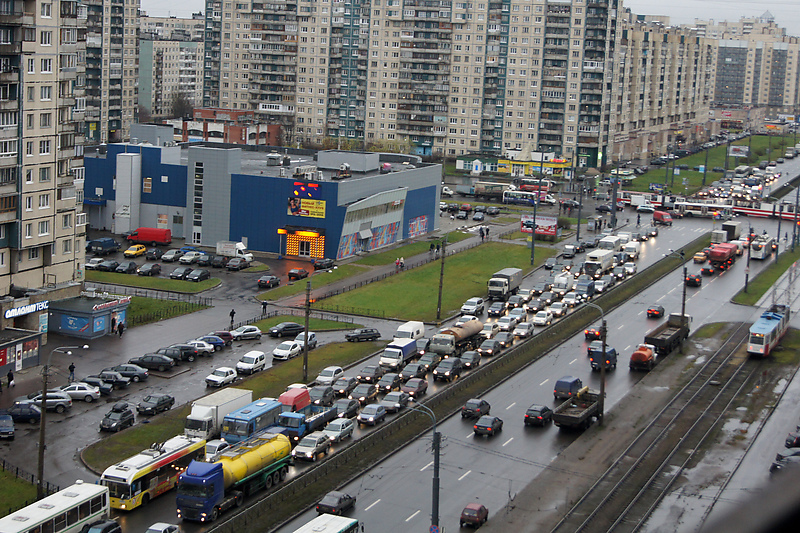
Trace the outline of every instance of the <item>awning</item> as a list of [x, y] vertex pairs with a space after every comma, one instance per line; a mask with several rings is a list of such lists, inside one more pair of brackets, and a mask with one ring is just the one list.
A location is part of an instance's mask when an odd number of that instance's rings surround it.
[[367, 228], [368, 229], [360, 230], [359, 233], [359, 238], [363, 240], [363, 239], [367, 239], [371, 238], [373, 234], [372, 233], [371, 229]]
[[85, 205], [93, 205], [104, 206], [108, 203], [106, 199], [98, 198], [84, 198], [83, 203]]

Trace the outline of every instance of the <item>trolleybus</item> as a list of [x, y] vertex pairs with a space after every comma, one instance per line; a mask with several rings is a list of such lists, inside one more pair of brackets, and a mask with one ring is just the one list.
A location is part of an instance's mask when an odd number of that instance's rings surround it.
[[96, 484], [85, 483], [79, 480], [75, 484], [42, 499], [22, 509], [15, 511], [0, 519], [0, 530], [4, 533], [79, 533], [93, 522], [109, 518], [109, 487]]
[[346, 517], [329, 514], [322, 514], [295, 531], [295, 533], [361, 533], [363, 530], [358, 520]]

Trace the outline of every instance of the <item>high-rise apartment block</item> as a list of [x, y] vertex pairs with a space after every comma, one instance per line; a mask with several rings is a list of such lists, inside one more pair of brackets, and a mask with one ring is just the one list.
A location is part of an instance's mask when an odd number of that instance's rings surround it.
[[193, 13], [191, 18], [163, 17], [157, 17], [149, 16], [143, 13], [140, 19], [140, 37], [144, 39], [156, 39], [186, 41], [200, 41], [204, 40], [205, 20], [203, 13]]
[[88, 10], [86, 34], [86, 83], [87, 87], [86, 132], [87, 143], [115, 142], [127, 139], [131, 124], [136, 121], [138, 109], [139, 27], [139, 0], [84, 0]]
[[38, 288], [50, 284], [73, 280], [84, 259], [86, 220], [82, 212], [84, 169], [83, 165], [85, 57], [84, 29], [86, 18], [86, 9], [77, 1], [9, 0], [0, 4], [0, 103], [0, 294], [9, 295], [13, 288]]
[[155, 120], [171, 118], [182, 113], [175, 101], [187, 103], [183, 113], [188, 113], [189, 109], [202, 104], [203, 79], [203, 42], [140, 39], [139, 95], [140, 109]]

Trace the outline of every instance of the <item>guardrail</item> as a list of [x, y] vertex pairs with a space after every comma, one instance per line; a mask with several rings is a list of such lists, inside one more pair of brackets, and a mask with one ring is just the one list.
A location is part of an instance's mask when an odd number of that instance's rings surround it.
[[[8, 473], [33, 485], [37, 485], [37, 476], [9, 462], [4, 459], [0, 459], [0, 470]], [[43, 487], [46, 495], [52, 494], [61, 490], [61, 487], [44, 480]], [[36, 498], [30, 502], [26, 502], [20, 506], [15, 508], [8, 508], [6, 515], [15, 511], [25, 507], [35, 502]]]
[[[216, 533], [256, 533], [272, 529], [311, 506], [325, 493], [342, 485], [389, 456], [395, 450], [407, 444], [427, 431], [430, 426], [430, 419], [425, 413], [407, 410], [392, 421], [374, 429], [362, 438], [329, 457], [318, 465], [305, 471], [250, 506], [247, 510], [221, 521], [210, 530]], [[432, 410], [440, 421], [455, 412], [467, 399], [484, 394], [576, 334], [601, 316], [598, 310], [584, 305], [544, 330], [530, 340], [513, 347], [500, 356], [478, 368], [426, 400], [424, 404]], [[644, 269], [637, 275], [594, 300], [607, 313], [679, 267], [680, 263], [675, 256], [669, 256]], [[706, 233], [683, 248], [687, 259], [707, 245], [710, 240], [710, 233]]]

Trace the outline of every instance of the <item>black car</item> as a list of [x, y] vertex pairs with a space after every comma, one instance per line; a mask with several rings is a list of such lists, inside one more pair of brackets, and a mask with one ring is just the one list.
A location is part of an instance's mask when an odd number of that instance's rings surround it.
[[598, 328], [590, 327], [592, 328], [587, 328], [584, 333], [585, 333], [585, 339], [591, 341], [596, 340], [601, 338], [601, 333], [599, 329]]
[[304, 327], [302, 325], [292, 322], [283, 322], [269, 329], [269, 336], [274, 337], [295, 336], [300, 333], [304, 332]]
[[702, 283], [702, 277], [698, 274], [690, 274], [686, 276], [685, 282], [686, 286], [695, 287], [699, 287]]
[[193, 268], [191, 267], [176, 267], [169, 275], [170, 279], [185, 280], [188, 275], [192, 272]]
[[313, 264], [314, 270], [325, 270], [333, 268], [335, 265], [334, 259], [324, 258], [322, 259], [315, 260]]
[[329, 385], [319, 385], [311, 388], [309, 391], [311, 402], [317, 405], [328, 406], [332, 406], [335, 400], [335, 393], [333, 387]]
[[380, 366], [376, 365], [368, 365], [362, 369], [356, 376], [356, 379], [361, 383], [377, 383], [383, 375], [383, 371]]
[[34, 404], [16, 404], [6, 409], [0, 411], [11, 416], [14, 422], [35, 424], [39, 422], [41, 418], [41, 412], [38, 406]]
[[210, 266], [213, 258], [213, 256], [209, 254], [203, 254], [197, 258], [196, 263], [197, 266], [201, 266], [206, 267]]
[[[115, 371], [104, 370], [97, 375], [89, 377], [96, 377], [113, 385], [115, 389], [126, 388], [129, 386], [131, 379]], [[87, 383], [89, 382], [85, 380], [81, 380]]]
[[346, 511], [354, 507], [356, 502], [356, 497], [339, 491], [333, 491], [328, 493], [327, 493], [317, 505], [316, 510], [319, 514], [328, 513], [328, 514], [341, 515]]
[[477, 351], [472, 350], [463, 352], [460, 358], [465, 369], [472, 369], [477, 368], [480, 364], [481, 356]]
[[536, 296], [538, 296], [545, 292], [551, 291], [552, 284], [548, 282], [539, 282], [535, 283], [531, 289], [531, 292]]
[[509, 347], [513, 344], [514, 338], [514, 334], [510, 331], [501, 331], [495, 335], [494, 339], [499, 343], [501, 347], [505, 348]]
[[380, 334], [378, 330], [374, 328], [362, 328], [349, 333], [345, 334], [345, 339], [350, 342], [361, 341], [372, 341], [376, 340], [380, 338]]
[[81, 530], [84, 533], [122, 533], [121, 527], [116, 520], [110, 519], [104, 519], [93, 522]]
[[545, 426], [547, 423], [552, 422], [553, 414], [552, 409], [547, 406], [534, 404], [527, 409], [524, 419], [524, 426]]
[[345, 376], [338, 379], [334, 382], [333, 387], [334, 390], [337, 395], [347, 397], [352, 391], [359, 383], [356, 378], [350, 377]]
[[261, 277], [257, 280], [257, 284], [259, 288], [267, 288], [267, 289], [279, 286], [280, 284], [280, 279], [273, 275], [266, 275]]
[[197, 282], [205, 280], [210, 279], [210, 272], [205, 269], [194, 269], [186, 276], [186, 280]]
[[373, 383], [361, 383], [347, 396], [351, 399], [356, 400], [362, 405], [368, 404], [377, 399], [378, 391], [377, 386]]
[[160, 259], [164, 252], [161, 250], [157, 248], [151, 248], [146, 250], [145, 257], [148, 260], [156, 260]]
[[485, 415], [480, 417], [478, 421], [474, 424], [473, 428], [475, 435], [483, 435], [492, 436], [501, 431], [503, 424], [503, 420], [495, 416]]
[[485, 415], [489, 415], [491, 407], [488, 401], [481, 399], [470, 399], [462, 406], [461, 413], [462, 418], [479, 418]]
[[166, 411], [172, 408], [175, 402], [174, 397], [166, 394], [150, 394], [137, 404], [137, 412], [141, 414], [154, 415], [160, 412]]
[[507, 308], [507, 303], [503, 301], [496, 301], [491, 304], [487, 311], [488, 316], [495, 316], [497, 317], [505, 315]]
[[360, 405], [357, 400], [347, 398], [343, 398], [336, 401], [333, 406], [337, 413], [337, 417], [342, 418], [352, 418], [356, 416]]
[[384, 393], [391, 392], [395, 390], [399, 390], [402, 385], [403, 381], [398, 373], [385, 373], [378, 382], [377, 385], [379, 392]]
[[653, 305], [647, 308], [647, 318], [660, 318], [664, 316], [665, 311], [662, 305]]
[[114, 272], [119, 265], [119, 262], [112, 260], [107, 260], [102, 262], [95, 267], [95, 270], [109, 272]]
[[486, 214], [489, 215], [495, 216], [500, 214], [500, 208], [495, 206], [490, 206], [486, 208]]
[[132, 274], [137, 272], [137, 265], [135, 261], [123, 261], [115, 268], [115, 272], [119, 273]]
[[185, 361], [192, 362], [200, 355], [196, 347], [188, 344], [175, 344], [168, 347], [161, 348], [154, 353], [164, 355], [174, 360], [176, 365], [177, 365], [179, 361]]
[[295, 280], [299, 280], [308, 277], [309, 273], [308, 271], [302, 268], [291, 269], [288, 273], [288, 278], [290, 281]]
[[547, 305], [543, 299], [539, 298], [535, 298], [529, 302], [526, 306], [526, 310], [531, 313], [535, 313], [544, 309]]
[[499, 354], [502, 349], [502, 346], [500, 342], [494, 339], [487, 339], [482, 342], [477, 351], [482, 355], [492, 356]]
[[113, 431], [117, 432], [121, 430], [134, 425], [135, 419], [133, 411], [130, 408], [128, 402], [117, 402], [101, 421], [100, 426], [100, 431]]
[[561, 199], [561, 204], [566, 208], [572, 207], [575, 208], [579, 207], [580, 203], [578, 201], [571, 199], [563, 199], [562, 201]]
[[137, 357], [129, 359], [129, 363], [145, 368], [162, 372], [169, 370], [175, 365], [175, 361], [172, 358], [165, 355], [154, 353], [150, 353]]
[[113, 392], [114, 388], [114, 384], [101, 379], [101, 378], [93, 376], [87, 376], [87, 377], [80, 380], [80, 381], [96, 387], [100, 390], [101, 395], [108, 396]]
[[401, 372], [400, 377], [402, 381], [406, 381], [413, 378], [424, 378], [427, 374], [428, 369], [423, 364], [419, 363], [412, 363], [405, 366]]
[[606, 204], [602, 204], [598, 206], [594, 209], [598, 212], [605, 213], [610, 213], [612, 212], [612, 208], [610, 205]]
[[122, 364], [104, 369], [106, 370], [118, 372], [124, 376], [130, 378], [132, 382], [136, 383], [147, 380], [149, 376], [149, 374], [147, 370], [138, 364], [129, 362], [128, 364]]
[[556, 266], [557, 262], [556, 258], [552, 257], [548, 257], [550, 258], [547, 258], [544, 264], [544, 268], [547, 270], [551, 270]]
[[161, 265], [158, 263], [146, 263], [137, 268], [137, 274], [144, 276], [158, 276], [161, 271]]
[[418, 364], [424, 367], [426, 372], [431, 371], [443, 360], [440, 354], [432, 352], [429, 352], [424, 355], [418, 360]]
[[217, 268], [225, 268], [229, 260], [230, 259], [226, 256], [217, 255], [212, 258], [211, 262], [211, 266]]
[[240, 270], [249, 267], [249, 262], [244, 259], [240, 257], [235, 257], [228, 260], [225, 267], [229, 270]]

